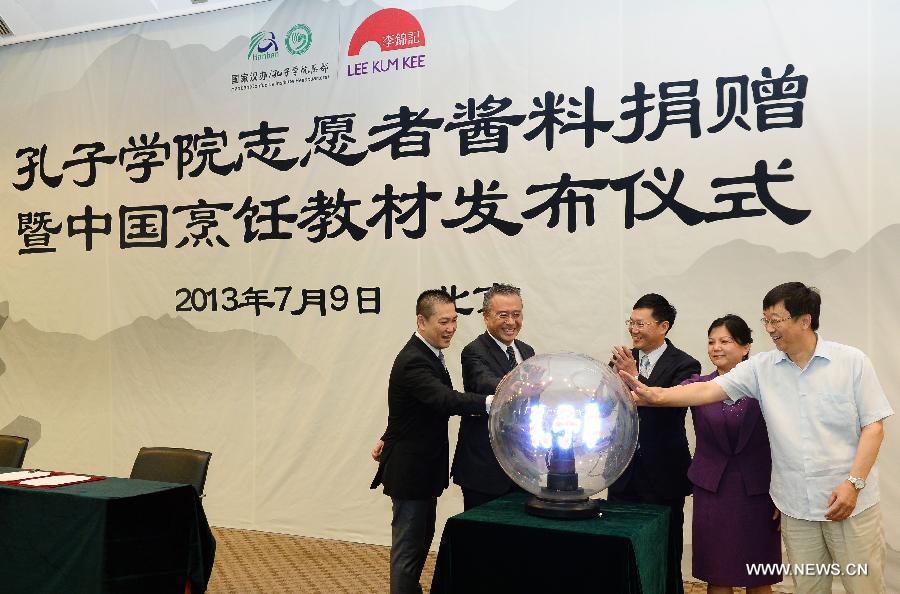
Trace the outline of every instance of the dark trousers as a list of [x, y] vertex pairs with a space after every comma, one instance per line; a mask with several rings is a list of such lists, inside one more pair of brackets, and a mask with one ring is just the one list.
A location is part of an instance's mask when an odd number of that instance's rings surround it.
[[392, 497], [392, 542], [390, 554], [390, 594], [422, 594], [422, 589], [419, 580], [434, 536], [436, 516], [436, 498], [421, 500], [407, 500]]
[[464, 511], [467, 511], [513, 492], [517, 492], [526, 493], [516, 485], [512, 485], [507, 492], [496, 494], [491, 494], [478, 491], [465, 487], [461, 487], [462, 492], [464, 499]]
[[671, 499], [630, 493], [615, 495], [610, 493], [607, 498], [609, 502], [647, 503], [666, 506], [670, 509], [669, 528], [667, 542], [667, 561], [666, 594], [683, 594], [683, 584], [681, 570], [681, 565], [683, 549], [684, 497]]

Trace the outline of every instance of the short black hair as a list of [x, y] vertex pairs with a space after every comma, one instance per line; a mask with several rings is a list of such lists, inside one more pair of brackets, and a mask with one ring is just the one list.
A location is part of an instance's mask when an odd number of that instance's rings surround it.
[[792, 317], [797, 317], [808, 313], [811, 318], [811, 327], [813, 331], [818, 330], [821, 305], [821, 297], [818, 290], [814, 287], [809, 287], [801, 282], [795, 281], [781, 284], [770, 290], [763, 299], [763, 310], [769, 309], [783, 302], [785, 308]]
[[[726, 315], [716, 319], [711, 323], [708, 329], [708, 336], [716, 328], [721, 327], [725, 327], [733, 339], [741, 346], [747, 346], [753, 344], [752, 331], [744, 319], [734, 314], [726, 314]], [[742, 359], [746, 360], [749, 355], [745, 355]]]
[[670, 304], [666, 298], [658, 294], [652, 293], [648, 293], [637, 300], [632, 309], [651, 309], [654, 320], [658, 322], [667, 321], [670, 329], [674, 324], [677, 313], [675, 307]]
[[422, 315], [427, 319], [434, 315], [435, 305], [438, 303], [450, 303], [455, 305], [455, 300], [446, 290], [440, 289], [429, 289], [421, 293], [418, 297], [416, 303], [416, 315]]
[[521, 300], [521, 289], [508, 284], [500, 283], [494, 283], [485, 293], [483, 300], [482, 308], [484, 313], [489, 313], [491, 310], [491, 299], [496, 295], [518, 296]]

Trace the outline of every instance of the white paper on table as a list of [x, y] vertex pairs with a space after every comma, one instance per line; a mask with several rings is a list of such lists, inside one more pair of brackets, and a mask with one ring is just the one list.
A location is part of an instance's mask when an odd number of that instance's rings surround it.
[[36, 478], [20, 481], [18, 485], [33, 486], [58, 486], [68, 484], [72, 484], [86, 481], [91, 479], [91, 476], [65, 474], [61, 475], [49, 476], [41, 478]]
[[41, 477], [45, 477], [51, 474], [49, 471], [26, 470], [0, 473], [0, 482], [16, 481]]

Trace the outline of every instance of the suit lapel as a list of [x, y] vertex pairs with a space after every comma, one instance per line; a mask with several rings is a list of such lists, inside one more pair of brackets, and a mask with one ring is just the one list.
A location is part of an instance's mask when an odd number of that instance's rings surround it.
[[721, 451], [727, 453], [732, 453], [732, 449], [730, 441], [728, 438], [724, 416], [724, 412], [722, 404], [717, 402], [710, 405], [700, 407], [705, 421], [711, 430]]
[[669, 349], [667, 348], [660, 357], [654, 366], [648, 379], [648, 385], [656, 385], [654, 382], [658, 381], [659, 376], [665, 371], [667, 360], [666, 354], [668, 353]]
[[[650, 377], [646, 378], [646, 384], [652, 386], [656, 386], [655, 381], [669, 368], [671, 356], [674, 355], [674, 346], [666, 339], [667, 346], [654, 366], [651, 372]], [[640, 357], [641, 353], [639, 349], [632, 349], [633, 356], [637, 362], [639, 371], [640, 371]]]
[[487, 331], [482, 336], [482, 340], [487, 350], [492, 356], [496, 364], [501, 376], [506, 375], [508, 368], [508, 359], [505, 353], [500, 350], [499, 346], [493, 338]]
[[516, 338], [515, 342], [517, 350], [518, 349], [523, 361], [535, 355], [532, 348]]
[[738, 441], [734, 452], [739, 454], [746, 445], [758, 422], [761, 415], [760, 406], [753, 406], [753, 402], [748, 402], [748, 406], [743, 420], [740, 427]]
[[[703, 421], [707, 426], [709, 430], [713, 435], [720, 450], [725, 453], [732, 453], [732, 449], [730, 441], [727, 434], [726, 424], [724, 416], [724, 409], [721, 403], [718, 402], [707, 405], [703, 405], [692, 409], [698, 412]], [[717, 378], [718, 373], [714, 372]]]
[[430, 348], [415, 333], [411, 338], [410, 343], [422, 353], [433, 367], [437, 371], [442, 375], [447, 385], [452, 387], [452, 381], [447, 369], [440, 361], [440, 360]]

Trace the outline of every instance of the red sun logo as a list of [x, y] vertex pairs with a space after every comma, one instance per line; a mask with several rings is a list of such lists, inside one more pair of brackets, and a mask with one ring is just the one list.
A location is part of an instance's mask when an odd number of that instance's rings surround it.
[[376, 42], [382, 51], [400, 50], [415, 47], [425, 46], [425, 36], [421, 26], [416, 17], [407, 11], [395, 8], [386, 8], [372, 14], [363, 21], [353, 34], [349, 45], [348, 56], [358, 56], [362, 46], [369, 42]]

